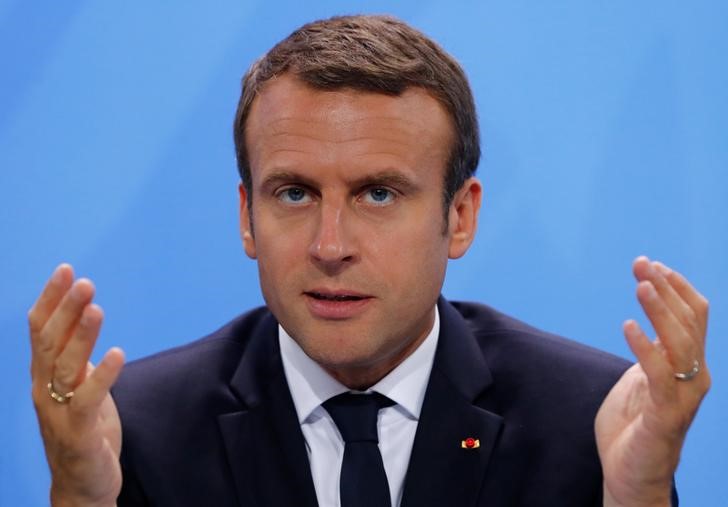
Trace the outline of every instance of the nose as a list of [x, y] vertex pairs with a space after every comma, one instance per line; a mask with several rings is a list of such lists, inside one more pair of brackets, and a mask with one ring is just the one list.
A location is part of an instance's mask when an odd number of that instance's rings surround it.
[[356, 257], [356, 253], [351, 231], [347, 229], [346, 215], [345, 204], [322, 202], [314, 236], [309, 248], [309, 252], [313, 261], [328, 271], [335, 271], [354, 261]]

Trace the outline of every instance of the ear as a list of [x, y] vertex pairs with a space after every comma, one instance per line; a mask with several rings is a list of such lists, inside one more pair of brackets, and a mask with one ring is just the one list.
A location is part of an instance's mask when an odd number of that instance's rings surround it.
[[454, 259], [462, 257], [466, 252], [474, 239], [477, 228], [477, 223], [482, 195], [482, 188], [478, 178], [470, 177], [456, 193], [450, 206], [448, 216], [449, 258]]
[[248, 195], [242, 183], [239, 186], [239, 199], [240, 197], [239, 220], [240, 234], [246, 254], [252, 259], [256, 259], [257, 255], [256, 251], [252, 225], [248, 203]]

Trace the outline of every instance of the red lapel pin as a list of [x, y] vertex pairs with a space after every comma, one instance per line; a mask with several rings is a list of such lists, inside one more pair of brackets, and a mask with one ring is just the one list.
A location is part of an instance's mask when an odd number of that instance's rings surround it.
[[461, 441], [461, 448], [468, 449], [475, 449], [480, 447], [480, 443], [479, 439], [475, 439], [471, 437], [470, 437]]

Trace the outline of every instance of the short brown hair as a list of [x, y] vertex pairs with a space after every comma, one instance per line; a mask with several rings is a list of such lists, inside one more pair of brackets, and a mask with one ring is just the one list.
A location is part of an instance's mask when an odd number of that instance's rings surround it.
[[466, 77], [460, 65], [436, 43], [419, 31], [393, 17], [376, 15], [355, 15], [334, 17], [309, 23], [296, 30], [252, 65], [243, 78], [241, 95], [234, 123], [234, 137], [238, 167], [243, 185], [252, 201], [251, 172], [245, 140], [246, 121], [254, 100], [264, 83], [277, 75], [289, 72], [314, 88], [326, 90], [349, 88], [398, 96], [411, 86], [425, 89], [444, 106], [452, 120], [455, 132], [444, 181], [444, 205], [446, 214], [455, 193], [476, 170], [480, 155], [479, 132], [473, 97]]

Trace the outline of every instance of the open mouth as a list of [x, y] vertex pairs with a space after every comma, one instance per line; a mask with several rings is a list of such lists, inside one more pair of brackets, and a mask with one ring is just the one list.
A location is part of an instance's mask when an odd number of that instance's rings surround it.
[[333, 320], [339, 321], [354, 318], [363, 314], [369, 306], [374, 297], [372, 296], [344, 289], [329, 289], [321, 288], [307, 291], [303, 293], [306, 298], [308, 308], [314, 318], [318, 319], [322, 319], [326, 321]]
[[367, 298], [364, 296], [355, 295], [351, 294], [328, 294], [316, 292], [306, 292], [305, 294], [313, 298], [318, 300], [329, 301], [341, 302], [350, 301], [359, 301]]

